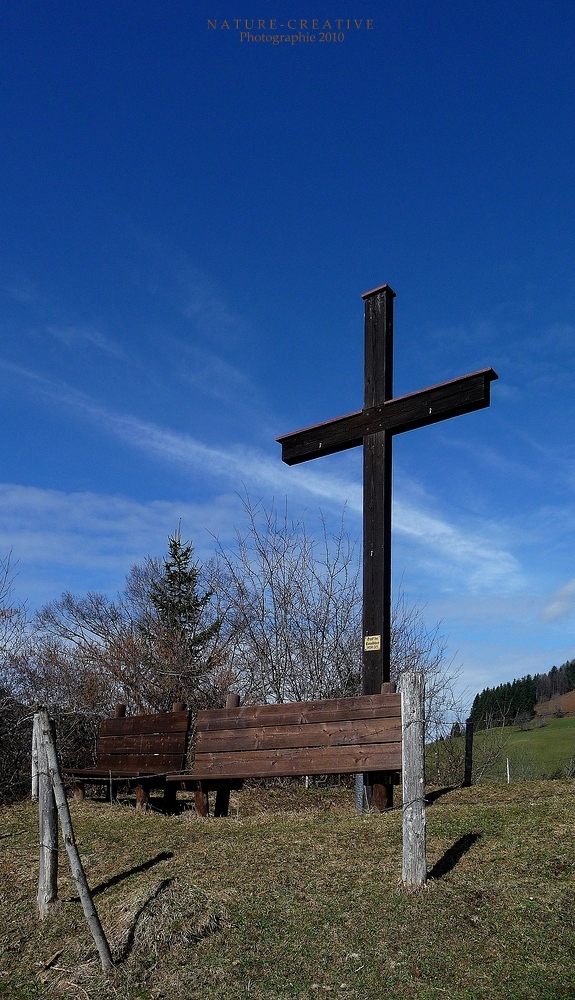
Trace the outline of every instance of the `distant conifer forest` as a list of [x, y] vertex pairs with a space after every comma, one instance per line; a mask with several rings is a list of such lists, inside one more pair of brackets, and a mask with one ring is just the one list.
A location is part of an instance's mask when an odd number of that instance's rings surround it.
[[477, 728], [491, 728], [495, 726], [511, 725], [519, 719], [533, 716], [536, 705], [575, 689], [575, 659], [566, 662], [558, 667], [554, 665], [548, 673], [530, 675], [490, 688], [486, 688], [475, 696], [470, 715]]

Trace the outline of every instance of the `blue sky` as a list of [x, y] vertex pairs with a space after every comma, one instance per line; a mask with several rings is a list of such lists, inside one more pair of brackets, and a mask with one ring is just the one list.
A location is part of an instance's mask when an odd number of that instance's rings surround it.
[[[430, 626], [440, 620], [470, 696], [483, 687], [575, 657], [575, 448], [573, 440], [575, 345], [575, 11], [571, 2], [372, 2], [251, 2], [246, 12], [229, 0], [190, 3], [161, 0], [6, 0], [0, 12], [0, 405], [1, 421], [0, 551], [18, 559], [17, 595], [35, 607], [66, 589], [116, 591], [133, 561], [165, 551], [167, 535], [179, 522], [202, 558], [211, 554], [214, 534], [227, 543], [242, 520], [239, 493], [283, 503], [315, 524], [320, 510], [335, 523], [345, 502], [350, 533], [361, 532], [361, 458], [359, 449], [290, 470], [281, 464], [277, 435], [358, 409], [362, 402], [362, 292], [386, 282], [396, 290], [395, 394], [402, 394], [491, 365], [498, 373], [491, 408], [395, 438], [394, 581], [423, 606]], [[290, 44], [239, 40], [244, 18], [278, 25], [319, 21], [314, 40]], [[343, 19], [343, 40], [320, 42], [322, 26]]]

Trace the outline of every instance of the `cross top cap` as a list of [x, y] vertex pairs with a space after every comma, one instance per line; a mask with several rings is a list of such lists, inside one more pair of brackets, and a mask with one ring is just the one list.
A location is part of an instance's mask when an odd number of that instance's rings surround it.
[[392, 288], [387, 284], [384, 284], [374, 289], [364, 293], [363, 292], [361, 296], [364, 300], [379, 293], [384, 292], [390, 293], [392, 297], [396, 297], [396, 294]]

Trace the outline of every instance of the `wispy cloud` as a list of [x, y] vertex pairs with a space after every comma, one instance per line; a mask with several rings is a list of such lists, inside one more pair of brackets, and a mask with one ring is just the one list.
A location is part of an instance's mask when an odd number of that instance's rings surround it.
[[[280, 460], [241, 445], [218, 449], [207, 446], [188, 435], [162, 429], [155, 425], [126, 416], [100, 412], [99, 416], [108, 427], [129, 443], [161, 458], [173, 461], [195, 473], [199, 468], [213, 476], [290, 495], [303, 494], [340, 506], [346, 504], [349, 510], [362, 514], [362, 487], [358, 482], [303, 467], [287, 469]], [[476, 533], [464, 532], [438, 517], [431, 516], [408, 502], [398, 499], [394, 502], [394, 529], [450, 565], [459, 578], [464, 570], [467, 589], [502, 588], [515, 589], [524, 583], [519, 563], [515, 557], [499, 544], [490, 542]]]
[[483, 524], [484, 534], [477, 532], [466, 532], [397, 498], [394, 504], [393, 521], [395, 530], [406, 536], [409, 540], [441, 561], [443, 575], [456, 576], [458, 586], [467, 591], [476, 592], [493, 589], [506, 592], [516, 590], [525, 584], [521, 567], [517, 559], [498, 542], [489, 540], [489, 536], [494, 534], [493, 527]]
[[545, 621], [552, 622], [566, 617], [572, 614], [575, 610], [575, 579], [572, 579], [562, 587], [556, 590], [548, 604], [543, 609], [542, 616]]
[[[279, 447], [276, 457], [238, 443], [214, 448], [187, 434], [160, 427], [154, 423], [106, 409], [85, 396], [62, 385], [20, 370], [50, 395], [94, 419], [102, 428], [124, 442], [157, 459], [175, 464], [178, 469], [196, 477], [199, 473], [228, 488], [264, 489], [272, 493], [302, 499], [311, 497], [340, 509], [345, 504], [350, 512], [360, 515], [362, 511], [362, 483], [341, 475], [327, 473], [308, 466], [288, 468], [280, 461]], [[524, 583], [519, 562], [496, 537], [496, 531], [486, 523], [473, 533], [462, 529], [398, 496], [394, 505], [394, 529], [412, 544], [416, 544], [428, 560], [441, 561], [442, 573], [457, 577], [457, 585], [465, 590], [478, 591], [488, 588], [515, 590]]]
[[85, 344], [91, 345], [104, 352], [117, 358], [125, 358], [125, 352], [120, 344], [95, 329], [83, 326], [62, 326], [50, 325], [45, 329], [61, 343], [68, 347], [75, 347]]
[[231, 309], [213, 282], [198, 272], [187, 278], [186, 301], [181, 310], [186, 318], [192, 320], [198, 331], [205, 337], [212, 341], [218, 341], [227, 340], [231, 336], [235, 337], [246, 330], [246, 324], [242, 317]]
[[30, 599], [34, 605], [56, 595], [63, 589], [102, 589], [113, 592], [120, 587], [131, 565], [149, 555], [162, 555], [166, 550], [167, 536], [174, 531], [181, 519], [183, 536], [192, 538], [198, 558], [207, 558], [213, 550], [213, 534], [228, 539], [239, 516], [240, 502], [234, 494], [219, 495], [204, 503], [153, 501], [142, 503], [129, 498], [84, 492], [69, 493], [13, 484], [0, 484], [0, 556], [12, 550], [19, 572], [17, 583], [18, 596]]
[[520, 477], [527, 480], [535, 481], [540, 479], [543, 473], [527, 463], [508, 458], [501, 449], [497, 449], [489, 445], [472, 440], [470, 441], [463, 438], [456, 438], [437, 432], [437, 438], [445, 448], [449, 448], [471, 455], [475, 462], [480, 462], [484, 465], [500, 472], [509, 477]]
[[281, 493], [302, 491], [322, 499], [340, 504], [347, 503], [351, 510], [362, 512], [362, 494], [360, 485], [340, 477], [304, 468], [289, 469], [281, 463], [279, 448], [276, 459], [255, 449], [239, 444], [218, 448], [207, 445], [188, 434], [172, 431], [128, 415], [119, 415], [84, 402], [83, 407], [105, 427], [123, 440], [157, 458], [173, 462], [190, 473], [197, 474], [198, 470], [217, 479], [231, 481], [237, 485], [243, 483]]
[[24, 305], [36, 305], [40, 300], [40, 296], [37, 287], [32, 281], [27, 278], [21, 278], [17, 281], [13, 282], [1, 286], [1, 291], [10, 299]]
[[180, 360], [176, 374], [197, 389], [229, 407], [237, 407], [248, 408], [253, 411], [254, 405], [261, 402], [260, 390], [249, 376], [219, 356], [178, 342]]

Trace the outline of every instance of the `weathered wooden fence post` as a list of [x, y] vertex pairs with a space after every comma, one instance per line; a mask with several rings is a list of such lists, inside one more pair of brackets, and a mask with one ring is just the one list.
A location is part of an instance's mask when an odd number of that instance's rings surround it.
[[472, 719], [468, 718], [466, 721], [465, 740], [465, 755], [464, 774], [463, 787], [470, 787], [472, 783], [472, 769], [473, 747], [474, 724]]
[[364, 780], [363, 773], [355, 774], [355, 788], [354, 797], [355, 807], [358, 812], [363, 812], [364, 804]]
[[407, 885], [418, 886], [424, 884], [427, 876], [426, 859], [425, 767], [425, 686], [423, 673], [407, 672], [401, 678], [402, 710], [402, 739], [403, 787], [403, 852], [402, 879]]
[[31, 797], [32, 801], [37, 801], [39, 793], [38, 762], [38, 716], [36, 712], [33, 718], [32, 742], [31, 761]]
[[53, 726], [45, 708], [39, 711], [39, 731], [41, 740], [40, 744], [47, 762], [47, 772], [50, 778], [61, 824], [63, 837], [71, 868], [85, 916], [97, 948], [103, 970], [107, 971], [113, 969], [113, 963], [110, 948], [98, 916], [89, 887], [75, 840], [65, 789], [58, 761]]
[[37, 795], [39, 806], [39, 873], [37, 899], [40, 919], [46, 918], [57, 900], [58, 864], [58, 825], [55, 798], [40, 728], [40, 713], [35, 713], [33, 731], [36, 736], [36, 769]]

